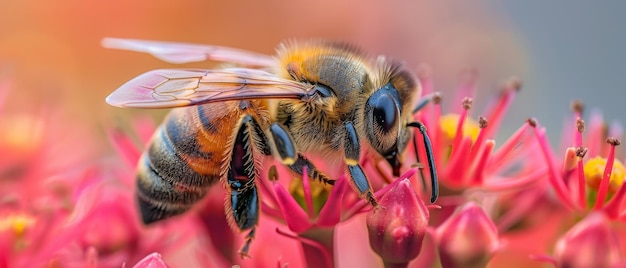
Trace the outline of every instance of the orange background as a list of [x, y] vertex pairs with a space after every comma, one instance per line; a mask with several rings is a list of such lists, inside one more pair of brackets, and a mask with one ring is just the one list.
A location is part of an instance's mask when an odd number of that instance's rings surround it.
[[[451, 89], [460, 70], [469, 65], [480, 69], [483, 90], [494, 91], [496, 83], [512, 74], [521, 75], [525, 73], [525, 60], [523, 48], [512, 32], [507, 29], [507, 22], [487, 6], [461, 1], [423, 4], [418, 1], [363, 1], [359, 0], [339, 1], [146, 1], [58, 1], [27, 0], [23, 1], [3, 1], [0, 5], [0, 79], [12, 82], [12, 88], [7, 106], [12, 109], [46, 106], [61, 107], [86, 124], [101, 125], [114, 115], [126, 114], [121, 109], [107, 106], [104, 102], [106, 95], [127, 80], [147, 70], [168, 67], [177, 67], [139, 53], [104, 49], [99, 45], [102, 37], [118, 37], [191, 42], [237, 47], [271, 54], [278, 43], [286, 39], [323, 38], [357, 43], [373, 55], [382, 54], [402, 59], [413, 69], [425, 61], [433, 67], [440, 90]], [[210, 68], [211, 63], [194, 63], [185, 66]]]

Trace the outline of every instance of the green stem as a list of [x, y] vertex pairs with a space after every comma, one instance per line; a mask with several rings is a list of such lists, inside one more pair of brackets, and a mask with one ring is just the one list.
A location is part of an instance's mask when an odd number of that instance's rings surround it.
[[303, 233], [299, 234], [299, 235], [307, 267], [335, 267], [334, 258], [334, 228], [313, 228]]

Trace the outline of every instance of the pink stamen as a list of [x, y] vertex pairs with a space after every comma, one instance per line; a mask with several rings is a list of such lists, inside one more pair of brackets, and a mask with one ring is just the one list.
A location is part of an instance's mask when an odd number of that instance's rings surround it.
[[576, 154], [579, 159], [578, 158], [577, 166], [578, 188], [578, 197], [579, 205], [581, 209], [585, 209], [587, 205], [586, 204], [586, 186], [584, 172], [583, 158], [587, 152], [586, 148], [579, 147], [577, 150]]
[[559, 175], [555, 168], [555, 163], [553, 158], [551, 157], [549, 147], [545, 133], [539, 130], [536, 121], [530, 118], [529, 123], [532, 127], [533, 126], [532, 130], [536, 138], [539, 143], [541, 151], [548, 165], [549, 171], [549, 180], [553, 187], [557, 195], [565, 205], [565, 207], [571, 210], [575, 207], [572, 200], [569, 195], [569, 192], [561, 177]]
[[486, 118], [481, 116], [479, 118], [479, 126], [480, 128], [479, 133], [475, 142], [472, 146], [470, 159], [475, 159], [479, 152], [481, 152], [484, 146], [484, 142], [487, 136], [486, 135], [487, 130], [485, 130], [488, 126], [488, 122]]
[[343, 197], [345, 192], [348, 187], [348, 184], [344, 176], [341, 176], [336, 182], [326, 202], [319, 213], [316, 225], [323, 227], [331, 227], [337, 224], [341, 219], [341, 214]]
[[315, 216], [314, 208], [313, 204], [313, 200], [311, 192], [310, 183], [308, 177], [307, 167], [305, 165], [302, 170], [303, 170], [302, 180], [303, 184], [303, 188], [304, 198], [306, 206], [306, 208], [305, 208], [310, 219], [313, 219]]
[[456, 129], [456, 134], [453, 141], [452, 147], [453, 153], [458, 147], [465, 135], [464, 136], [463, 126], [465, 121], [467, 117], [468, 111], [471, 107], [472, 99], [467, 97], [463, 100], [463, 109], [459, 117], [459, 120]]
[[278, 200], [278, 204], [283, 214], [283, 218], [284, 218], [290, 230], [299, 233], [303, 232], [313, 227], [306, 213], [283, 186], [277, 183], [274, 183], [274, 190], [276, 194]]
[[319, 242], [306, 238], [289, 233], [282, 231], [280, 228], [276, 228], [276, 232], [279, 234], [288, 238], [291, 238], [303, 244], [316, 248], [322, 255], [324, 259], [325, 267], [332, 267], [332, 262], [331, 257], [327, 251], [325, 247], [322, 246]]
[[470, 159], [469, 159], [471, 144], [471, 137], [465, 137], [460, 144], [453, 148], [452, 155], [450, 156], [450, 160], [447, 166], [450, 167], [441, 173], [445, 173], [445, 177], [449, 182], [454, 184], [460, 186], [467, 182], [465, 178], [470, 176], [468, 167]]
[[528, 187], [532, 184], [539, 182], [544, 177], [548, 170], [546, 169], [539, 169], [527, 175], [513, 178], [502, 177], [494, 180], [487, 184], [483, 184], [483, 188], [487, 191], [492, 192], [509, 191], [513, 189], [517, 190]]
[[512, 152], [515, 147], [519, 145], [524, 138], [526, 131], [529, 126], [528, 124], [524, 124], [506, 141], [504, 143], [494, 154], [491, 158], [493, 160], [492, 164], [496, 166], [501, 166], [503, 162], [507, 161], [507, 155]]
[[506, 83], [503, 89], [499, 99], [492, 111], [491, 110], [487, 119], [492, 126], [490, 129], [486, 130], [490, 138], [494, 135], [493, 131], [497, 130], [505, 113], [508, 109], [515, 97], [517, 92], [521, 86], [521, 82], [513, 78], [512, 80]]
[[619, 190], [607, 204], [604, 208], [604, 210], [610, 218], [614, 219], [619, 217], [621, 210], [621, 206], [626, 198], [626, 183], [623, 183]]
[[584, 121], [579, 117], [578, 117], [576, 121], [575, 141], [575, 146], [577, 147], [581, 147], [582, 145], [582, 132], [584, 131], [585, 125]]
[[473, 181], [469, 184], [476, 185], [482, 185], [484, 181], [483, 182], [484, 176], [484, 169], [488, 161], [491, 154], [492, 150], [495, 146], [495, 141], [491, 140], [488, 140], [485, 145], [485, 148], [481, 152], [480, 156], [477, 160], [473, 159], [475, 163], [475, 165], [472, 172], [469, 173], [473, 175]]
[[595, 204], [594, 209], [597, 210], [601, 208], [608, 193], [610, 178], [612, 171], [614, 162], [615, 154], [615, 147], [620, 144], [619, 140], [612, 138], [607, 138], [607, 141], [610, 145], [609, 153], [607, 157], [607, 162], [605, 167], [603, 176], [599, 186]]

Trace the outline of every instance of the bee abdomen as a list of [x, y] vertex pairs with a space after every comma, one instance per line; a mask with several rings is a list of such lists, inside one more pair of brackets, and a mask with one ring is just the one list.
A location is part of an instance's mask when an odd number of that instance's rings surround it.
[[174, 216], [185, 212], [191, 208], [191, 206], [204, 197], [209, 187], [196, 187], [187, 185], [179, 182], [164, 173], [159, 173], [151, 163], [149, 155], [144, 154], [140, 161], [139, 171], [137, 175], [137, 197], [142, 217], [143, 222], [147, 224]]
[[204, 197], [209, 187], [219, 180], [220, 160], [215, 158], [221, 154], [201, 150], [197, 138], [198, 129], [192, 124], [181, 124], [180, 120], [185, 120], [189, 113], [172, 113], [171, 117], [157, 130], [149, 147], [140, 160], [137, 176], [137, 196], [143, 220], [146, 224], [150, 223], [183, 213], [188, 210], [197, 202]]

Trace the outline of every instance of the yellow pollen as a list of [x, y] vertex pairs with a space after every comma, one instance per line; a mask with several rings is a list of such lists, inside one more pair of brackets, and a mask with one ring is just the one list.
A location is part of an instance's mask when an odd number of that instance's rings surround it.
[[34, 225], [35, 221], [33, 217], [23, 214], [18, 214], [14, 215], [9, 215], [4, 218], [0, 218], [0, 232], [5, 231], [11, 231], [17, 236], [22, 236], [28, 228]]
[[[329, 196], [333, 186], [314, 180], [309, 180], [309, 184], [315, 213], [319, 213]], [[301, 178], [295, 178], [291, 181], [289, 189], [291, 194], [301, 207], [306, 208], [304, 196], [303, 183]]]
[[[593, 189], [598, 189], [603, 176], [605, 167], [607, 162], [607, 158], [599, 157], [600, 156], [589, 159], [586, 164], [585, 162], [584, 169], [584, 173], [587, 186]], [[624, 181], [626, 174], [626, 170], [623, 165], [619, 160], [615, 159], [612, 170], [610, 178], [609, 187], [609, 193], [615, 193], [622, 185]]]
[[[456, 135], [456, 131], [460, 116], [459, 114], [446, 114], [440, 118], [440, 127], [443, 132], [444, 136], [451, 140], [453, 140]], [[477, 122], [472, 119], [468, 117], [465, 120], [462, 128], [464, 136], [469, 136], [473, 139], [471, 140], [475, 142], [480, 131], [480, 128]]]

